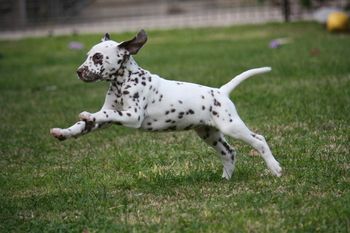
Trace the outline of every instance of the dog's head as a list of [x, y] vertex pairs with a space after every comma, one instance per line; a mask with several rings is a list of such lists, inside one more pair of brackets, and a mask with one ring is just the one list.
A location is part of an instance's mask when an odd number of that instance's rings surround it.
[[109, 35], [107, 32], [100, 43], [92, 47], [90, 51], [87, 54], [87, 58], [85, 62], [77, 69], [78, 78], [86, 82], [92, 82], [100, 80], [110, 81], [115, 79], [119, 71], [123, 66], [130, 56], [136, 54], [147, 41], [147, 36], [145, 31], [141, 30], [133, 39], [119, 43], [111, 40]]

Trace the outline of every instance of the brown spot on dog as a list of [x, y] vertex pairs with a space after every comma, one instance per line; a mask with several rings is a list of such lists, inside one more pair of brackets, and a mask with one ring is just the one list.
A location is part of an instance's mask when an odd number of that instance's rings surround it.
[[100, 53], [95, 53], [92, 58], [93, 61], [95, 65], [100, 64], [98, 65], [102, 65], [103, 57], [104, 56]]

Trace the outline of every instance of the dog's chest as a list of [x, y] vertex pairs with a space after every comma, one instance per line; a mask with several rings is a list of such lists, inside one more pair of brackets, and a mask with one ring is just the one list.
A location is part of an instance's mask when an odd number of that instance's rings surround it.
[[130, 72], [128, 77], [123, 79], [118, 80], [112, 83], [107, 94], [110, 98], [112, 103], [112, 108], [117, 110], [126, 111], [130, 107], [135, 107], [140, 108], [144, 107], [142, 103], [146, 100], [147, 90], [145, 87], [152, 87], [153, 82], [151, 77], [142, 73], [140, 74], [137, 72], [133, 74]]

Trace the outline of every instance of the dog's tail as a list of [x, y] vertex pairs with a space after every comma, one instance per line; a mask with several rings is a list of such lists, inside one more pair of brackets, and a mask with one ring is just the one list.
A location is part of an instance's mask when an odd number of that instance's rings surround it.
[[271, 71], [271, 67], [263, 67], [261, 68], [251, 69], [242, 73], [238, 75], [229, 82], [221, 87], [219, 90], [228, 96], [232, 90], [236, 88], [240, 83], [252, 76], [258, 74], [265, 73]]

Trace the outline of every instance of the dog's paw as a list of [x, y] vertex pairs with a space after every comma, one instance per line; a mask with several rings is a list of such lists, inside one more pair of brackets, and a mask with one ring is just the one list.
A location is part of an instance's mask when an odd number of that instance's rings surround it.
[[222, 178], [225, 178], [226, 180], [230, 180], [232, 176], [234, 170], [234, 166], [232, 164], [228, 166], [224, 166], [223, 171]]
[[95, 119], [92, 115], [91, 113], [84, 111], [85, 112], [81, 112], [79, 115], [80, 120], [88, 122], [94, 122], [95, 120]]
[[65, 140], [66, 138], [63, 133], [62, 130], [63, 129], [57, 128], [53, 128], [50, 130], [50, 134], [56, 138], [61, 141]]
[[268, 167], [275, 176], [280, 177], [282, 174], [282, 169], [278, 161], [274, 160], [270, 161], [267, 165], [268, 165]]

